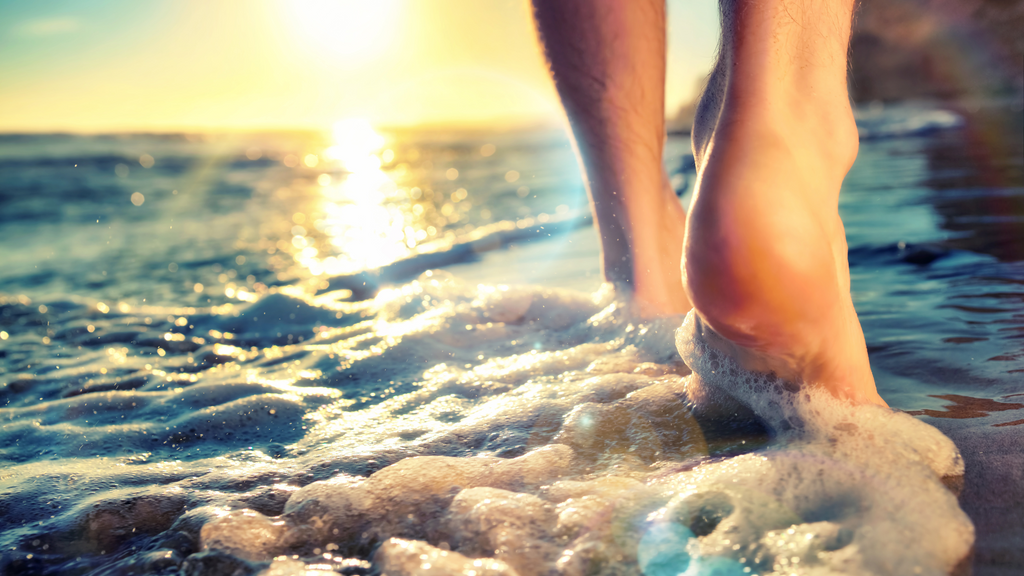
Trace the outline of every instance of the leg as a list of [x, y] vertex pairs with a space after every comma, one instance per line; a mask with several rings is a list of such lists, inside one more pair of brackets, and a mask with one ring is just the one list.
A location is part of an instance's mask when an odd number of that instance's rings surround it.
[[555, 83], [567, 113], [577, 153], [581, 161], [602, 247], [602, 268], [606, 280], [630, 291], [644, 316], [686, 313], [691, 307], [682, 287], [678, 264], [682, 253], [686, 214], [670, 186], [661, 162], [664, 141], [665, 23], [665, 0], [534, 0], [535, 19]]
[[856, 402], [885, 404], [875, 390], [862, 331], [850, 297], [846, 241], [838, 210], [839, 188], [857, 153], [858, 139], [846, 88], [847, 50], [854, 0], [722, 0], [723, 37], [720, 57], [698, 109], [692, 140], [698, 164], [698, 183], [688, 222], [683, 263], [683, 282], [700, 319], [722, 338], [719, 345], [748, 369], [773, 372], [792, 382], [825, 387], [835, 395]]

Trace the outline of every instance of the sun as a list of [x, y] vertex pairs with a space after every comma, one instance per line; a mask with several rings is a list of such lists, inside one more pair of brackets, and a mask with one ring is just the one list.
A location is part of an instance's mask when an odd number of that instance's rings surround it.
[[399, 0], [289, 0], [285, 6], [285, 15], [293, 24], [297, 35], [303, 40], [312, 44], [317, 48], [345, 58], [349, 62], [369, 59], [387, 46], [395, 34]]

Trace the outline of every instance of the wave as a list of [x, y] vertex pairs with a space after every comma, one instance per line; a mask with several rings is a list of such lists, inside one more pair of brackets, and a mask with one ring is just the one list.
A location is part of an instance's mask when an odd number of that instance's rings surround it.
[[[5, 573], [235, 573], [542, 574], [948, 574], [970, 549], [973, 528], [941, 481], [963, 473], [957, 450], [940, 433], [906, 415], [874, 407], [852, 409], [815, 393], [789, 397], [702, 349], [691, 317], [676, 336], [680, 318], [640, 322], [608, 286], [593, 294], [527, 286], [469, 285], [436, 270], [355, 303], [342, 291], [311, 295], [283, 288], [250, 304], [194, 308], [130, 307], [75, 300], [41, 306], [24, 298], [7, 299], [3, 311], [58, 328], [46, 347], [24, 332], [8, 341], [7, 354], [22, 355], [34, 373], [4, 385], [0, 421], [5, 435], [0, 566]], [[684, 360], [704, 379], [737, 393], [755, 412], [711, 416], [693, 409], [686, 392], [692, 375]]]

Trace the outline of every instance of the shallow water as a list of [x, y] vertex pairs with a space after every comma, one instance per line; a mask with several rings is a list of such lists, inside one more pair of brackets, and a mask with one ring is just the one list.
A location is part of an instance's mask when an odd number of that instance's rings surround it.
[[[799, 426], [752, 418], [720, 419], [691, 414], [682, 388], [690, 372], [677, 353], [674, 332], [682, 320], [642, 324], [598, 280], [596, 245], [571, 151], [561, 134], [393, 134], [383, 149], [356, 126], [349, 135], [159, 136], [0, 136], [0, 398], [0, 564], [5, 574], [334, 572], [541, 574], [802, 573], [944, 573], [960, 562], [971, 542], [970, 526], [945, 488], [963, 465], [952, 446], [907, 415], [838, 412], [824, 399], [792, 403]], [[854, 292], [883, 398], [951, 436], [967, 461], [960, 501], [976, 529], [975, 574], [1023, 567], [1018, 441], [1024, 406], [1021, 400], [1024, 200], [1019, 114], [991, 111], [959, 115], [907, 108], [863, 111], [861, 152], [840, 201], [849, 240]], [[672, 138], [665, 161], [685, 199], [691, 177], [685, 140]], [[785, 487], [816, 474], [826, 475], [799, 494]], [[788, 405], [782, 392], [756, 392]]]

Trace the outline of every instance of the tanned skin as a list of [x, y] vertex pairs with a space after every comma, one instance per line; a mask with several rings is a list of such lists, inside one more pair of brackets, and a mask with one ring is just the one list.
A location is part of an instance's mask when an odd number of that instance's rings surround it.
[[641, 315], [652, 317], [685, 313], [692, 308], [713, 335], [714, 344], [750, 370], [770, 372], [799, 385], [823, 387], [836, 396], [857, 403], [885, 404], [876, 391], [861, 327], [852, 303], [845, 233], [838, 212], [838, 191], [858, 152], [858, 138], [846, 85], [847, 52], [855, 0], [721, 0], [722, 42], [719, 57], [697, 108], [692, 140], [699, 178], [688, 215], [676, 199], [661, 163], [664, 139], [665, 7], [663, 0], [533, 0], [535, 20], [555, 84], [564, 105], [583, 170], [601, 242], [604, 277], [631, 295]]

